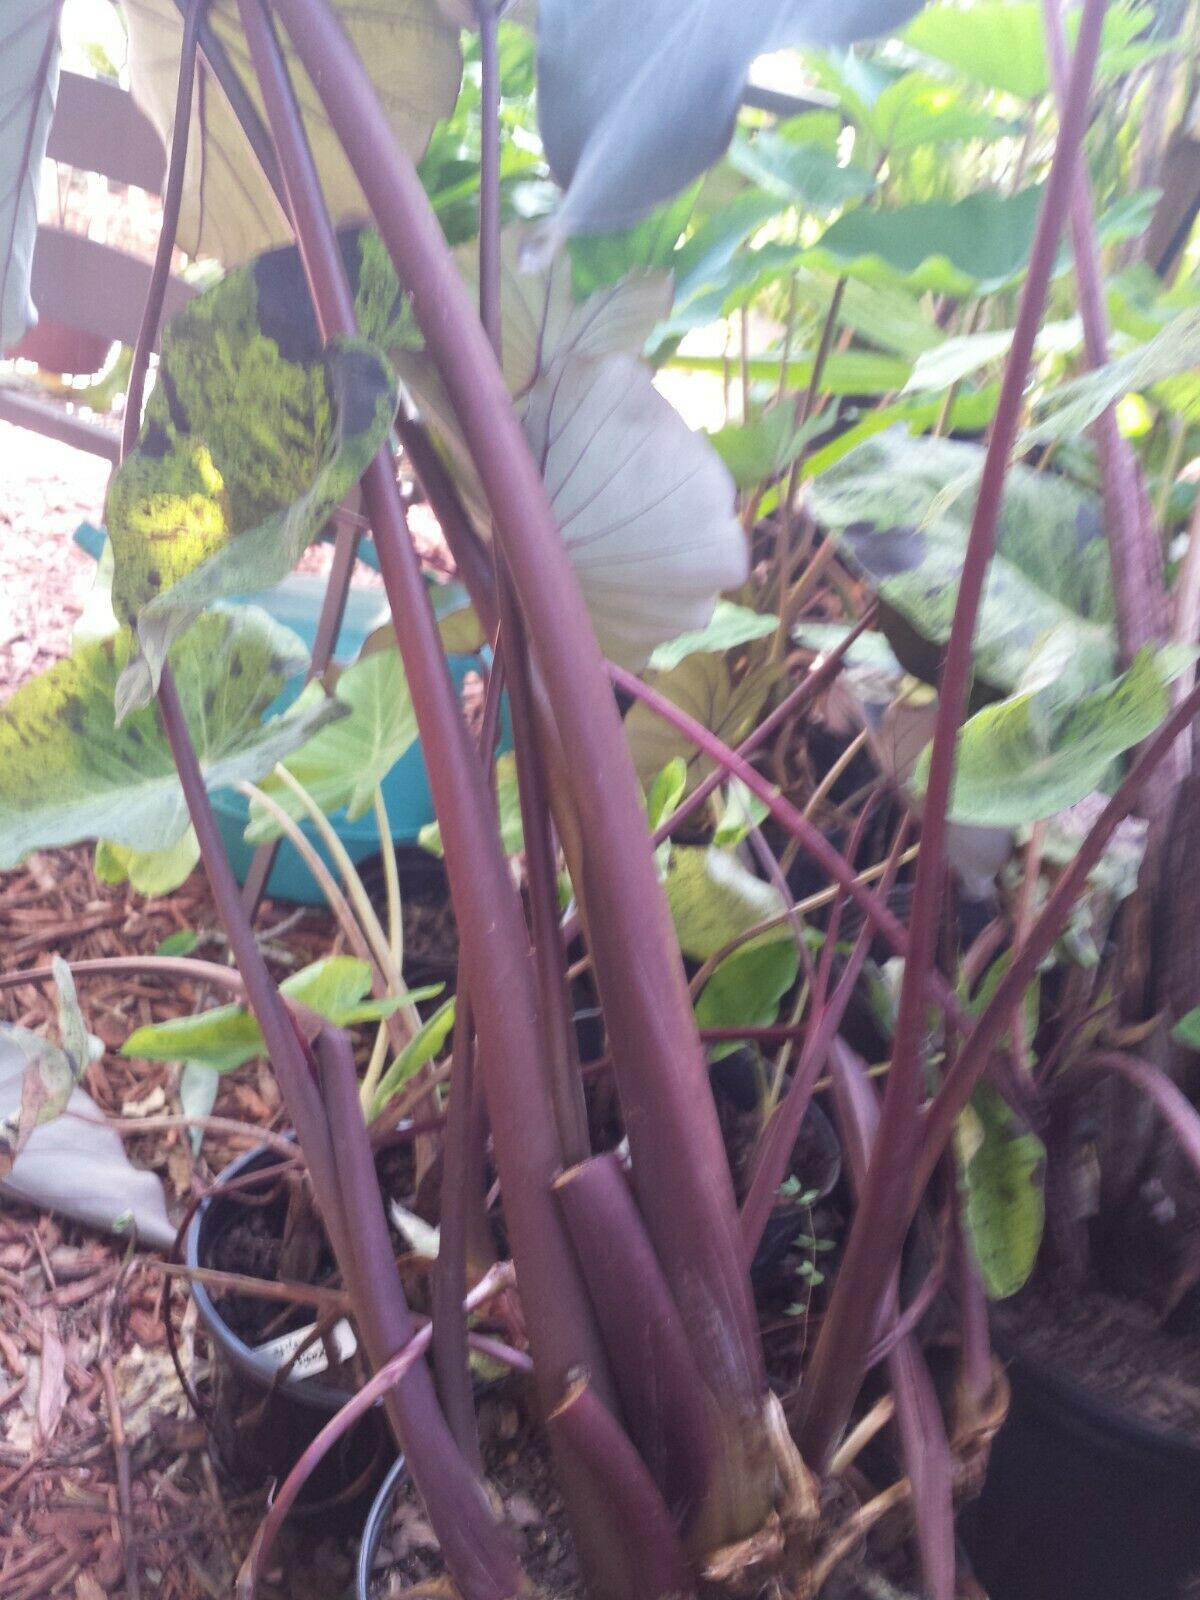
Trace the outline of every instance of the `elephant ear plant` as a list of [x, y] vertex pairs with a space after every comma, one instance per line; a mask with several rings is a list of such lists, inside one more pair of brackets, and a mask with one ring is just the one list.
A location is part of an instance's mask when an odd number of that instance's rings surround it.
[[[657, 304], [654, 282], [631, 280], [578, 306], [564, 270], [566, 236], [632, 224], [701, 174], [726, 146], [749, 61], [788, 44], [844, 45], [907, 20], [908, 0], [741, 5], [540, 0], [542, 138], [564, 200], [518, 257], [501, 241], [496, 10], [482, 0], [480, 239], [473, 269], [454, 259], [412, 162], [440, 106], [420, 49], [457, 71], [457, 33], [431, 0], [378, 9], [311, 0], [180, 0], [181, 28], [165, 0], [130, 10], [144, 60], [149, 22], [180, 52], [162, 241], [130, 387], [124, 458], [108, 497], [121, 639], [103, 651], [129, 760], [155, 700], [213, 893], [298, 1139], [375, 1378], [354, 1404], [381, 1395], [463, 1600], [502, 1600], [526, 1582], [482, 1491], [466, 1352], [464, 1207], [482, 1172], [471, 1107], [485, 1105], [537, 1388], [587, 1590], [597, 1600], [658, 1600], [697, 1592], [815, 1594], [836, 1560], [885, 1507], [911, 1494], [925, 1589], [938, 1600], [954, 1596], [953, 1459], [938, 1395], [913, 1335], [921, 1307], [899, 1301], [904, 1242], [927, 1192], [943, 1195], [955, 1122], [985, 1070], [1017, 1106], [1024, 1090], [996, 1049], [1024, 987], [1062, 928], [1091, 866], [1200, 702], [1192, 690], [1157, 729], [1094, 825], [981, 1013], [968, 1017], [934, 962], [946, 874], [946, 822], [973, 640], [1035, 336], [1074, 187], [1105, 3], [1086, 0], [1002, 388], [977, 484], [943, 664], [910, 921], [906, 929], [836, 849], [737, 753], [636, 676], [656, 644], [706, 624], [717, 597], [747, 572], [729, 479], [713, 454], [668, 417], [637, 357]], [[269, 981], [207, 800], [207, 721], [240, 690], [247, 658], [226, 642], [199, 701], [182, 693], [184, 653], [224, 598], [282, 575], [359, 480], [429, 772], [462, 949], [433, 1334], [436, 1389], [396, 1274], [348, 1037], [291, 1005]], [[695, 740], [712, 766], [740, 778], [866, 919], [845, 974], [812, 1015], [790, 1084], [762, 1143], [740, 1219], [683, 967], [613, 683]], [[827, 1311], [790, 1416], [769, 1395], [747, 1271], [818, 1076], [833, 1062], [856, 1205]], [[509, 873], [487, 776], [460, 712], [409, 531], [389, 445], [402, 376], [396, 426], [486, 628], [510, 699], [529, 891], [528, 919]], [[555, 869], [562, 848], [603, 1011], [631, 1170], [590, 1146], [564, 976]], [[826, 1525], [820, 1496], [869, 1370], [885, 1358], [904, 1449], [907, 1485], [845, 1528]], [[179, 216], [233, 260], [276, 239], [275, 217], [287, 218], [298, 248], [241, 266], [165, 331], [158, 383], [143, 416], [140, 397]], [[905, 958], [894, 1049], [881, 1102], [836, 1034], [874, 932]], [[17, 851], [35, 845], [38, 813], [68, 758], [48, 753], [81, 707], [66, 693], [57, 723], [5, 713], [20, 781], [3, 778], [6, 810], [27, 821]], [[978, 1433], [997, 1402], [975, 1278], [963, 1257], [956, 1300], [964, 1335], [954, 1428]], [[191, 129], [207, 174], [253, 155], [271, 226], [242, 240], [219, 192], [199, 195], [186, 157]], [[31, 108], [25, 162], [35, 155], [53, 48], [54, 7], [24, 4], [45, 45], [16, 88]], [[308, 734], [283, 717], [278, 738], [235, 773], [257, 779]], [[409, 43], [384, 49], [369, 25], [394, 11]], [[252, 1593], [279, 1507], [243, 1574]], [[378, 231], [334, 231], [365, 204]]]

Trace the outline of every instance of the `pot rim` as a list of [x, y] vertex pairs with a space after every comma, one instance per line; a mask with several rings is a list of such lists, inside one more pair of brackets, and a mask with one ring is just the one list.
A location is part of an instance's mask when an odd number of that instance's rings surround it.
[[1092, 1427], [1099, 1442], [1103, 1433], [1109, 1435], [1108, 1443], [1125, 1451], [1142, 1452], [1159, 1472], [1173, 1462], [1181, 1468], [1200, 1469], [1200, 1439], [1168, 1424], [1156, 1423], [1127, 1411], [1111, 1396], [1089, 1387], [1085, 1382], [1022, 1350], [1019, 1338], [992, 1331], [996, 1349], [1006, 1365], [1047, 1404], [1070, 1412], [1076, 1429], [1081, 1422]]
[[[222, 1317], [205, 1285], [194, 1279], [188, 1284], [198, 1312], [210, 1335], [237, 1369], [265, 1390], [274, 1389], [301, 1404], [326, 1412], [336, 1412], [352, 1397], [349, 1391], [309, 1379], [297, 1379], [291, 1375], [279, 1382], [275, 1363], [235, 1334]], [[201, 1267], [200, 1246], [206, 1221], [213, 1207], [228, 1198], [220, 1193], [224, 1184], [260, 1166], [265, 1169], [282, 1159], [272, 1146], [260, 1145], [244, 1153], [222, 1170], [209, 1193], [198, 1205], [187, 1230], [183, 1259], [189, 1268]]]
[[382, 1537], [384, 1520], [397, 1490], [407, 1475], [406, 1458], [401, 1454], [390, 1468], [372, 1502], [365, 1522], [356, 1565], [356, 1600], [369, 1600], [370, 1581], [373, 1565]]

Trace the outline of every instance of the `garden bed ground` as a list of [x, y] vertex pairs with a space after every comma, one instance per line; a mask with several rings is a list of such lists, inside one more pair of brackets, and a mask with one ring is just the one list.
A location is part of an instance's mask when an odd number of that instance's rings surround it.
[[[206, 1452], [203, 1428], [187, 1408], [166, 1347], [159, 1308], [163, 1275], [144, 1259], [73, 1225], [0, 1199], [0, 1591], [7, 1600], [40, 1600], [51, 1595], [89, 1600], [226, 1600], [262, 1510], [262, 1494], [239, 1498], [219, 1482]], [[0, 423], [0, 696], [65, 652], [94, 568], [71, 538], [80, 521], [96, 516], [108, 468], [80, 453]], [[89, 1026], [112, 1050], [88, 1072], [87, 1089], [107, 1113], [148, 1123], [128, 1144], [134, 1161], [159, 1173], [177, 1210], [263, 1128], [280, 1121], [279, 1097], [270, 1072], [254, 1063], [223, 1080], [215, 1111], [253, 1126], [244, 1140], [209, 1133], [196, 1160], [182, 1131], [153, 1120], [178, 1111], [173, 1067], [121, 1059], [114, 1051], [135, 1025], [191, 1011], [198, 996], [182, 987], [110, 976], [79, 981]], [[167, 899], [148, 903], [127, 890], [97, 883], [87, 847], [41, 854], [0, 879], [0, 940], [6, 970], [43, 967], [55, 951], [67, 959], [150, 953], [167, 935], [187, 927], [212, 936], [205, 952], [221, 959], [212, 906], [200, 874]], [[330, 1543], [289, 1562], [283, 1593], [298, 1600], [329, 1600], [347, 1590], [352, 1549]], [[315, 912], [296, 919], [266, 906], [259, 927], [278, 930], [271, 941], [279, 974], [330, 950], [327, 920]], [[38, 1030], [54, 1019], [53, 995], [43, 983], [33, 983], [0, 993], [0, 1017]], [[184, 1319], [185, 1343], [193, 1333], [191, 1314]]]

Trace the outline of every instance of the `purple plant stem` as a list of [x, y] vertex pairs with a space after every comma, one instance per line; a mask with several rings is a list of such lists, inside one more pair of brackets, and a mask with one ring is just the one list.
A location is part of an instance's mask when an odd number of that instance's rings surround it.
[[568, 1169], [554, 1185], [609, 1352], [630, 1434], [685, 1541], [704, 1552], [706, 1531], [692, 1524], [712, 1498], [706, 1478], [718, 1468], [708, 1387], [690, 1349], [684, 1327], [642, 1224], [628, 1181], [617, 1157], [610, 1152]]
[[[573, 1024], [558, 935], [557, 859], [551, 817], [548, 780], [537, 711], [533, 664], [511, 574], [502, 553], [493, 541], [501, 642], [507, 666], [530, 914], [539, 1024], [564, 1163], [575, 1164], [591, 1153]], [[479, 273], [480, 318], [498, 362], [502, 359], [500, 196], [500, 89], [497, 38], [498, 12], [491, 0], [477, 0], [481, 57], [481, 147]]]
[[596, 1497], [606, 1508], [614, 1524], [623, 1530], [630, 1548], [624, 1591], [627, 1600], [683, 1600], [693, 1592], [686, 1556], [666, 1506], [645, 1465], [629, 1439], [591, 1387], [588, 1377], [582, 1374], [572, 1381], [564, 1398], [547, 1418], [547, 1431], [558, 1448], [580, 1462], [593, 1481]]
[[446, 1125], [438, 1254], [432, 1288], [433, 1356], [439, 1396], [448, 1425], [463, 1456], [481, 1478], [483, 1470], [468, 1353], [467, 1326], [462, 1307], [467, 1279], [469, 1187], [484, 1181], [472, 1158], [484, 1154], [472, 1138], [475, 1087], [474, 1058], [474, 1025], [465, 973], [460, 959], [452, 1050], [449, 1110]]
[[[185, 793], [209, 883], [307, 1162], [323, 1221], [352, 1296], [363, 1336], [373, 1360], [381, 1365], [407, 1337], [410, 1326], [385, 1227], [382, 1254], [372, 1255], [363, 1242], [374, 1216], [384, 1225], [378, 1188], [364, 1199], [365, 1211], [346, 1208], [339, 1177], [339, 1165], [311, 1062], [270, 978], [247, 917], [219, 833], [169, 669], [164, 669], [158, 694], [160, 712]], [[403, 1389], [389, 1392], [388, 1413], [399, 1439], [415, 1442], [424, 1479], [440, 1496], [434, 1521], [445, 1524], [446, 1548], [464, 1572], [464, 1593], [476, 1600], [503, 1600], [517, 1591], [520, 1573], [480, 1497], [475, 1479], [455, 1449], [438, 1406], [427, 1368], [415, 1367]], [[373, 1277], [389, 1285], [376, 1296], [370, 1292]], [[358, 1126], [367, 1138], [352, 1083]], [[374, 1184], [374, 1167], [367, 1152], [367, 1180]]]
[[920, 1197], [990, 1057], [1041, 962], [1049, 955], [1114, 831], [1135, 806], [1148, 777], [1169, 752], [1177, 738], [1200, 712], [1200, 688], [1197, 684], [1143, 747], [1142, 751], [1056, 883], [1023, 944], [967, 1036], [958, 1055], [923, 1115], [920, 1159], [913, 1175], [913, 1191], [909, 1198], [909, 1215]]
[[[578, 887], [588, 914], [593, 957], [638, 1179], [639, 1204], [697, 1352], [722, 1402], [726, 1446], [741, 1490], [737, 1517], [725, 1532], [732, 1539], [758, 1528], [770, 1501], [767, 1475], [757, 1471], [757, 1433], [745, 1421], [761, 1401], [765, 1380], [747, 1276], [740, 1261], [732, 1185], [676, 940], [646, 830], [638, 785], [591, 625], [538, 470], [522, 434], [498, 366], [411, 162], [399, 148], [366, 71], [325, 0], [275, 0], [369, 203], [458, 418], [493, 514], [497, 538], [512, 573], [555, 722], [585, 852]], [[494, 1135], [500, 1140], [500, 1118], [514, 1113], [490, 1102]], [[475, 996], [481, 1028], [493, 1001]]]
[[1106, 0], [1084, 0], [1079, 40], [1053, 162], [1046, 185], [1012, 344], [989, 439], [941, 678], [905, 964], [891, 1064], [881, 1113], [878, 1146], [885, 1158], [872, 1160], [800, 1403], [797, 1436], [806, 1460], [822, 1471], [847, 1422], [860, 1385], [873, 1326], [907, 1230], [913, 1169], [920, 1146], [919, 1112], [925, 1052], [929, 978], [934, 969], [945, 878], [946, 827], [958, 732], [966, 704], [975, 624], [994, 544], [1005, 477], [1024, 400], [1024, 389], [1065, 215], [1070, 203]]
[[[284, 1522], [308, 1478], [341, 1437], [381, 1399], [385, 1398], [417, 1365], [428, 1348], [432, 1335], [432, 1326], [426, 1323], [333, 1415], [307, 1447], [275, 1495], [238, 1577], [237, 1600], [254, 1600], [255, 1589]], [[464, 1311], [477, 1307], [506, 1287], [506, 1274], [498, 1271], [481, 1282], [464, 1303]]]
[[172, 139], [162, 203], [162, 215], [154, 261], [141, 320], [132, 355], [123, 416], [120, 454], [123, 462], [133, 448], [140, 430], [144, 390], [150, 356], [157, 338], [165, 294], [170, 277], [171, 257], [177, 232], [182, 201], [191, 110], [196, 74], [198, 29], [206, 0], [188, 0], [184, 14]]
[[[348, 1242], [355, 1273], [348, 1281], [355, 1311], [371, 1361], [377, 1369], [411, 1341], [415, 1331], [398, 1276], [367, 1131], [362, 1114], [352, 1048], [346, 1033], [329, 1027], [316, 1039], [315, 1050], [345, 1213], [354, 1223]], [[521, 1586], [520, 1566], [494, 1521], [478, 1480], [458, 1448], [438, 1406], [427, 1364], [421, 1363], [391, 1392], [402, 1429], [401, 1440], [445, 1557], [463, 1593], [515, 1595]]]
[[[780, 703], [737, 747], [736, 754], [743, 760], [758, 749], [791, 718], [795, 716], [839, 675], [845, 656], [856, 639], [867, 629], [877, 610], [873, 601], [863, 615], [850, 629], [846, 636], [788, 693]], [[718, 764], [653, 832], [652, 843], [656, 848], [693, 816], [729, 775], [724, 766]], [[561, 937], [564, 944], [569, 944], [579, 933], [580, 917], [576, 914], [564, 920]]]
[[951, 1245], [953, 1257], [953, 1276], [957, 1293], [960, 1336], [960, 1404], [966, 1408], [968, 1424], [981, 1416], [994, 1389], [995, 1381], [986, 1295], [963, 1226], [961, 1211], [955, 1206], [951, 1218]]
[[[956, 1575], [951, 1455], [938, 1397], [918, 1345], [910, 1333], [895, 1336], [899, 1321], [899, 1263], [890, 1277], [882, 1308], [886, 1339], [889, 1328], [893, 1336], [886, 1358], [903, 1458], [910, 1483], [924, 1591], [932, 1600], [954, 1600]], [[860, 1204], [873, 1150], [878, 1158], [879, 1102], [859, 1059], [843, 1044], [831, 1056], [838, 1120], [855, 1200]]]
[[[1119, 431], [1114, 407], [1108, 406], [1093, 425], [1105, 505], [1121, 661], [1125, 667], [1145, 644], [1164, 641], [1168, 630], [1168, 605], [1161, 543], [1148, 508], [1133, 451]], [[1107, 311], [1095, 232], [1091, 190], [1087, 171], [1081, 164], [1073, 186], [1069, 219], [1085, 352], [1089, 367], [1098, 371], [1109, 359]], [[1044, 0], [1043, 8], [1051, 78], [1060, 110], [1065, 107], [1069, 70], [1059, 0]]]
[[[767, 1124], [755, 1153], [750, 1184], [741, 1209], [743, 1248], [747, 1261], [752, 1261], [759, 1245], [777, 1193], [783, 1181], [819, 1075], [825, 1065], [870, 950], [873, 930], [863, 926], [832, 996], [816, 1014], [786, 1094]], [[894, 880], [907, 835], [906, 825], [897, 832], [881, 887], [885, 895]], [[837, 935], [832, 926], [826, 936], [826, 951], [833, 951]]]
[[1169, 1126], [1180, 1150], [1196, 1177], [1200, 1179], [1200, 1115], [1193, 1104], [1165, 1072], [1140, 1058], [1115, 1050], [1101, 1050], [1087, 1054], [1081, 1063], [1081, 1067], [1118, 1076], [1148, 1098]]

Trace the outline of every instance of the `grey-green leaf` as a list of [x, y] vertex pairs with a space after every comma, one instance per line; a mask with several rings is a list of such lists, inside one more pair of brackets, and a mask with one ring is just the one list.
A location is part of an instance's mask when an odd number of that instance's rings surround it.
[[[997, 538], [975, 636], [975, 668], [984, 683], [1005, 694], [1033, 688], [1035, 664], [1058, 679], [1061, 689], [1083, 694], [1111, 681], [1115, 658], [1110, 570], [1096, 498], [1055, 476], [1014, 465], [1006, 479]], [[940, 648], [948, 638], [983, 459], [981, 447], [937, 438], [914, 438], [894, 428], [858, 445], [811, 483], [812, 509], [818, 523], [837, 535], [908, 630], [885, 630], [906, 669], [933, 682]], [[921, 652], [920, 639], [936, 648]]]
[[773, 0], [769, 3], [737, 5], [725, 0], [694, 0], [684, 7], [674, 0], [540, 0], [538, 15], [539, 63], [539, 123], [551, 169], [567, 191], [555, 224], [562, 234], [626, 228], [682, 188], [714, 162], [727, 145], [750, 63], [763, 52], [801, 44], [840, 45], [887, 32], [912, 16], [915, 0], [850, 0], [834, 7], [816, 0]]
[[[1009, 828], [1046, 818], [1072, 806], [1110, 779], [1115, 760], [1154, 732], [1169, 710], [1167, 683], [1153, 652], [1146, 648], [1136, 656], [1127, 673], [1082, 698], [1061, 698], [1052, 686], [1012, 696], [982, 709], [961, 729], [949, 814], [955, 822]], [[924, 753], [913, 775], [913, 787], [922, 792], [928, 772], [928, 752]]]
[[59, 65], [59, 22], [62, 0], [8, 0], [0, 17], [0, 355], [16, 345], [37, 319], [29, 290], [37, 222], [38, 186], [56, 99]]

